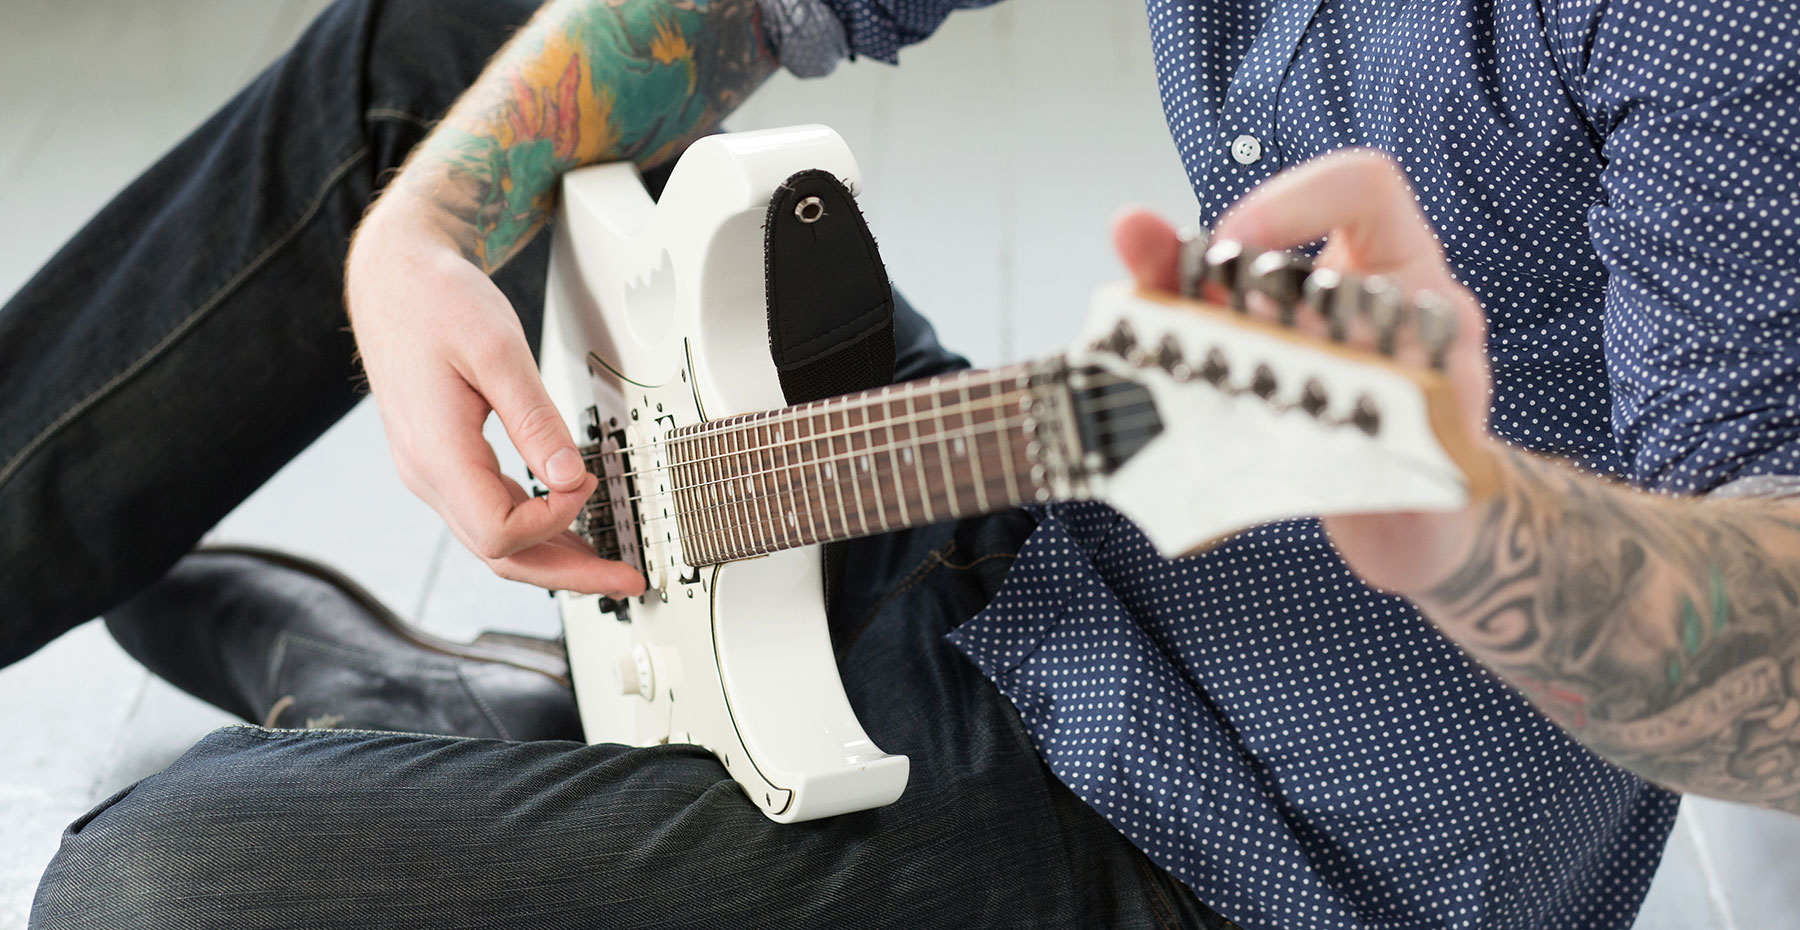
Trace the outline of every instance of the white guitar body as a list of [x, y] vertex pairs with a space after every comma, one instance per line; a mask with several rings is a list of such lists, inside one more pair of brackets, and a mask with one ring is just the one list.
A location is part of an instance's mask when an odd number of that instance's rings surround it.
[[[798, 170], [821, 168], [854, 185], [860, 174], [843, 140], [826, 127], [808, 126], [704, 138], [684, 154], [660, 203], [653, 203], [630, 164], [603, 165], [572, 172], [564, 180], [551, 261], [540, 359], [546, 386], [579, 443], [596, 437], [587, 411], [593, 407], [603, 431], [622, 430], [641, 464], [651, 461], [666, 430], [725, 416], [783, 407], [785, 401], [770, 354], [765, 308], [762, 223], [775, 189]], [[848, 703], [835, 664], [823, 607], [820, 553], [815, 545], [695, 570], [684, 563], [672, 520], [654, 523], [668, 488], [638, 487], [649, 531], [642, 556], [651, 589], [628, 605], [628, 622], [602, 611], [599, 598], [557, 593], [584, 727], [589, 741], [646, 746], [674, 741], [698, 744], [716, 755], [764, 814], [783, 823], [891, 804], [908, 783], [908, 758], [884, 752], [870, 741]]]
[[[687, 742], [710, 749], [767, 817], [788, 823], [889, 804], [905, 790], [909, 760], [874, 746], [852, 712], [836, 670], [823, 605], [818, 539], [844, 539], [1051, 499], [1104, 499], [1138, 524], [1163, 553], [1175, 557], [1262, 522], [1305, 515], [1457, 508], [1489, 481], [1485, 458], [1456, 420], [1453, 390], [1440, 369], [1455, 323], [1445, 302], [1310, 266], [1301, 258], [1191, 239], [1182, 249], [1184, 298], [1117, 285], [1099, 289], [1084, 336], [1053, 358], [836, 397], [788, 409], [769, 347], [764, 222], [811, 225], [829, 214], [810, 186], [824, 173], [854, 186], [858, 167], [841, 139], [819, 126], [703, 138], [684, 154], [657, 204], [630, 165], [590, 167], [566, 176], [552, 255], [541, 356], [545, 384], [602, 483], [576, 528], [600, 553], [643, 567], [649, 592], [626, 605], [558, 593], [582, 720], [589, 740], [640, 745]], [[1293, 324], [1302, 311], [1330, 324], [1331, 338], [1303, 336]], [[1422, 350], [1431, 367], [1398, 363], [1402, 341]], [[1273, 320], [1247, 313], [1250, 296], [1277, 308]], [[1234, 309], [1200, 298], [1223, 292]], [[814, 229], [814, 243], [842, 243]]]

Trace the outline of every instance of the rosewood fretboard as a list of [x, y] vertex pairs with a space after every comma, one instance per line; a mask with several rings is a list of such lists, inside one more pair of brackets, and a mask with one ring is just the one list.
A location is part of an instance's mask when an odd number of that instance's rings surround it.
[[693, 565], [711, 564], [798, 546], [862, 536], [998, 510], [1041, 498], [1047, 492], [1033, 439], [1028, 368], [1021, 366], [982, 372], [964, 372], [764, 413], [720, 419], [675, 431], [666, 438], [663, 449], [685, 561]]

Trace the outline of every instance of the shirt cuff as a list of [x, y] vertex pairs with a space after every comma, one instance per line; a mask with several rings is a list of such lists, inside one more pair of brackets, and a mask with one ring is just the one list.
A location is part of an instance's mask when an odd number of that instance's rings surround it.
[[833, 70], [837, 62], [849, 56], [850, 50], [846, 31], [842, 22], [821, 0], [759, 0], [764, 29], [776, 51], [781, 65], [796, 76], [804, 78], [824, 76]]

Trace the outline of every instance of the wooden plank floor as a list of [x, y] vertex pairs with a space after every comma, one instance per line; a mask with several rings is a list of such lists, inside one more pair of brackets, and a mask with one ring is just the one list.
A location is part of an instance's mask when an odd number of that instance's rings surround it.
[[[1141, 7], [1079, 0], [1036, 0], [956, 16], [936, 39], [904, 52], [902, 68], [859, 63], [822, 82], [777, 78], [739, 113], [736, 129], [824, 121], [846, 135], [864, 170], [863, 204], [897, 285], [938, 325], [947, 343], [984, 365], [1050, 352], [1075, 333], [1091, 287], [1121, 274], [1106, 244], [1106, 219], [1120, 203], [1135, 200], [1182, 219], [1194, 208], [1158, 108]], [[0, 292], [9, 295], [101, 204], [282, 49], [323, 4], [320, 0], [199, 0], [150, 4], [121, 0], [6, 0], [0, 57]], [[0, 930], [24, 927], [33, 888], [63, 825], [112, 792], [164, 766], [225, 716], [150, 678], [90, 623], [0, 677]], [[273, 544], [329, 559], [396, 606], [453, 636], [496, 627], [549, 632], [556, 620], [543, 594], [489, 576], [395, 480], [372, 408], [365, 404], [223, 523], [218, 538]], [[1800, 822], [1704, 801], [1689, 805], [1640, 928], [1800, 928]]]

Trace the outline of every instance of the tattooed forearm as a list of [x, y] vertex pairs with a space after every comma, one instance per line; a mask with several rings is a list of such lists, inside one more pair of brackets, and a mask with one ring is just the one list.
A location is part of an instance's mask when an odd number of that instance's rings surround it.
[[1593, 749], [1647, 778], [1675, 788], [1800, 812], [1800, 512], [1780, 504], [1664, 499], [1605, 484], [1544, 462], [1512, 455], [1504, 464], [1506, 490], [1480, 515], [1469, 550], [1448, 578], [1415, 599], [1452, 638], [1514, 682], [1542, 709]]
[[441, 210], [438, 223], [472, 261], [490, 271], [507, 261], [542, 225], [550, 213], [559, 176], [580, 164], [629, 159], [648, 166], [673, 158], [694, 139], [711, 130], [775, 69], [775, 61], [760, 31], [757, 0], [555, 0], [513, 40], [414, 155], [398, 182]]

